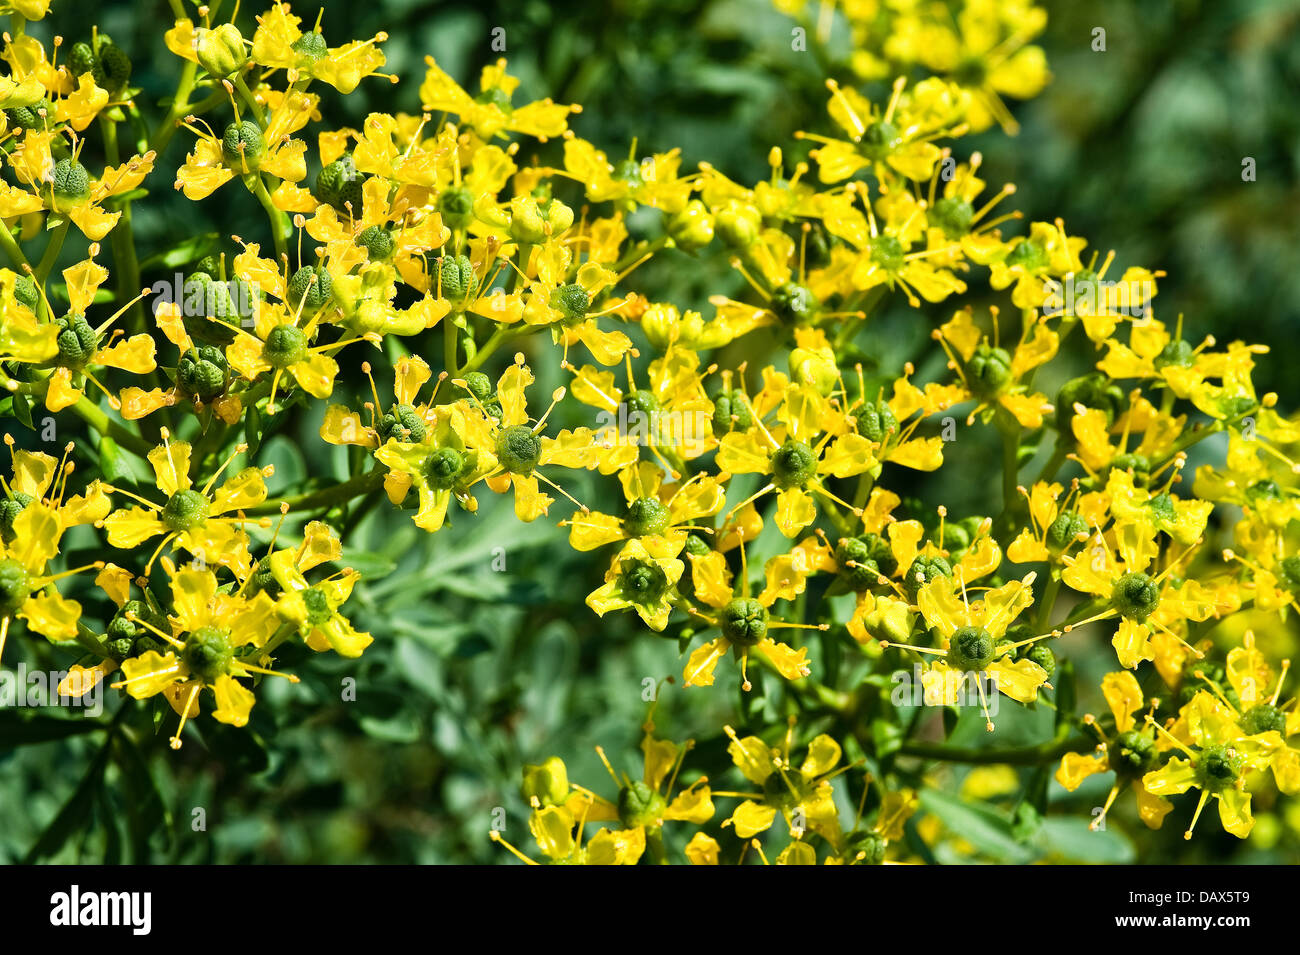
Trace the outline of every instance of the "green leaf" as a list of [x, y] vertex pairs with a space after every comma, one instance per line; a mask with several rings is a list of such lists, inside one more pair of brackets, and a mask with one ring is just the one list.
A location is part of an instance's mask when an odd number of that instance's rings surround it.
[[110, 484], [123, 484], [134, 485], [136, 482], [134, 472], [130, 465], [126, 455], [115, 441], [107, 436], [101, 436], [99, 444], [100, 465], [103, 479]]
[[174, 269], [181, 269], [201, 259], [207, 255], [216, 253], [220, 248], [220, 233], [210, 232], [187, 239], [173, 246], [167, 251], [144, 259], [140, 264], [141, 272], [147, 272], [161, 268]]
[[1010, 820], [993, 808], [975, 801], [964, 801], [960, 797], [934, 789], [924, 789], [920, 796], [921, 807], [935, 815], [953, 834], [969, 842], [980, 852], [998, 861], [1022, 864], [1031, 861], [1036, 855], [1034, 850], [1023, 845], [1015, 838]]
[[106, 729], [104, 724], [85, 717], [59, 717], [20, 708], [0, 708], [0, 753], [21, 746], [69, 738]]
[[171, 814], [165, 804], [147, 763], [136, 745], [120, 734], [113, 739], [113, 755], [120, 771], [133, 861], [136, 865], [150, 862], [150, 838], [160, 831], [169, 843], [172, 826]]
[[1056, 816], [1044, 820], [1034, 843], [1055, 859], [1064, 862], [1102, 864], [1130, 864], [1136, 859], [1136, 851], [1133, 845], [1123, 833], [1112, 829], [1091, 830], [1087, 818]]
[[108, 762], [109, 746], [106, 742], [101, 748], [77, 787], [28, 852], [24, 860], [25, 864], [31, 864], [55, 855], [73, 835], [84, 832], [95, 804], [96, 798]]
[[33, 400], [30, 396], [16, 393], [13, 398], [12, 412], [14, 417], [23, 425], [30, 430], [35, 430], [32, 414], [32, 404]]

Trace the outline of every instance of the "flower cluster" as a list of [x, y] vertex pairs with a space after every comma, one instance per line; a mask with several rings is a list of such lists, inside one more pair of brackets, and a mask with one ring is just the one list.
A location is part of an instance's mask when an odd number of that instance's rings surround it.
[[[559, 523], [555, 538], [590, 557], [590, 629], [627, 624], [678, 639], [683, 694], [764, 695], [726, 730], [737, 790], [719, 791], [688, 769], [691, 748], [645, 732], [640, 780], [610, 768], [608, 795], [572, 782], [560, 757], [524, 768], [523, 793], [538, 854], [551, 862], [854, 863], [924, 859], [943, 838], [932, 815], [917, 819], [919, 785], [962, 753], [935, 740], [926, 707], [957, 717], [967, 706], [996, 746], [1001, 707], [1055, 709], [1059, 727], [1038, 760], [1072, 793], [1093, 773], [1115, 774], [1098, 825], [1122, 788], [1135, 792], [1141, 821], [1156, 828], [1189, 788], [1216, 799], [1224, 829], [1246, 838], [1256, 804], [1300, 789], [1300, 714], [1283, 689], [1300, 588], [1298, 424], [1253, 379], [1261, 345], [1184, 340], [1181, 325], [1155, 318], [1158, 271], [1136, 263], [1119, 270], [1058, 220], [1020, 227], [1010, 185], [990, 187], [962, 135], [1014, 123], [1004, 98], [1030, 98], [1046, 84], [1042, 10], [1023, 0], [963, 0], [955, 6], [845, 4], [855, 41], [848, 72], [826, 80], [825, 116], [769, 157], [770, 177], [748, 184], [703, 161], [689, 170], [678, 150], [620, 159], [579, 136], [580, 106], [525, 97], [501, 60], [466, 90], [430, 58], [412, 112], [370, 113], [356, 129], [326, 126], [327, 102], [367, 81], [388, 83], [381, 35], [336, 46], [279, 2], [258, 16], [251, 37], [202, 8], [165, 32], [181, 76], [171, 110], [133, 152], [139, 110], [128, 56], [98, 31], [61, 56], [29, 34], [5, 34], [0, 198], [0, 378], [14, 422], [33, 427], [33, 409], [77, 414], [95, 435], [57, 459], [7, 434], [13, 463], [0, 506], [0, 642], [21, 631], [74, 652], [77, 693], [107, 681], [136, 700], [161, 694], [175, 711], [172, 746], [207, 701], [215, 720], [243, 726], [285, 641], [354, 658], [371, 644], [344, 607], [361, 575], [344, 561], [339, 507], [366, 495], [404, 511], [424, 533], [473, 519], [481, 500], [506, 494], [518, 520]], [[145, 298], [129, 215], [173, 136], [184, 143], [173, 186], [193, 203], [245, 201], [266, 223], [184, 263], [184, 288]], [[304, 410], [323, 443], [348, 448], [351, 472], [279, 501], [269, 495], [257, 439], [263, 422]], [[639, 290], [634, 272], [653, 257], [688, 265], [721, 254], [750, 291], [695, 307]], [[1098, 689], [1110, 716], [1077, 713], [1067, 646], [1107, 644], [1115, 662]], [[928, 346], [893, 367], [865, 346], [874, 322], [891, 310], [922, 325]], [[987, 484], [983, 509], [961, 514], [917, 499], [937, 482]], [[97, 535], [106, 559], [67, 568], [61, 541], [74, 527]], [[1002, 448], [1002, 473], [972, 474], [980, 434]], [[578, 470], [608, 492], [589, 507], [564, 490]], [[54, 272], [72, 226], [89, 243], [83, 260]], [[893, 676], [916, 673], [918, 699], [899, 701]], [[126, 455], [150, 471], [152, 487], [109, 461]], [[82, 164], [97, 129], [106, 165]], [[74, 458], [85, 455], [98, 476], [79, 484]]]

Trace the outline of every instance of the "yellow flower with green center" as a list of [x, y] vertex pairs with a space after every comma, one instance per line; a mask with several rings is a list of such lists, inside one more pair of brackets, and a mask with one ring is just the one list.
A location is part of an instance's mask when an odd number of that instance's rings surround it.
[[795, 721], [792, 716], [780, 748], [772, 748], [758, 736], [739, 737], [731, 726], [723, 726], [724, 731], [731, 741], [727, 751], [742, 775], [761, 789], [759, 794], [718, 794], [748, 796], [721, 825], [733, 827], [738, 838], [749, 839], [768, 830], [780, 814], [786, 819], [792, 838], [799, 839], [810, 832], [821, 836], [838, 852], [842, 846], [844, 834], [841, 827], [830, 780], [850, 767], [837, 767], [842, 757], [842, 748], [830, 735], [820, 734], [809, 742], [804, 759], [796, 766], [791, 757]]
[[721, 634], [697, 648], [689, 657], [684, 672], [685, 686], [712, 686], [717, 662], [730, 650], [739, 661], [742, 690], [749, 691], [752, 686], [746, 674], [750, 655], [755, 653], [785, 679], [796, 680], [809, 675], [806, 647], [797, 650], [771, 637], [771, 631], [786, 629], [827, 630], [830, 626], [788, 622], [772, 616], [771, 608], [778, 599], [793, 600], [806, 588], [806, 575], [796, 572], [790, 560], [775, 556], [765, 566], [765, 587], [757, 598], [751, 597], [748, 568], [742, 544], [739, 594], [734, 590], [724, 554], [717, 551], [691, 556], [692, 574], [696, 600], [712, 609], [708, 613], [689, 606], [691, 614]]
[[[139, 618], [133, 618], [165, 645], [165, 652], [151, 649], [122, 663], [123, 679], [113, 684], [138, 700], [162, 693], [180, 717], [180, 723], [169, 744], [178, 750], [186, 721], [200, 714], [198, 695], [203, 688], [211, 690], [216, 703], [212, 718], [234, 726], [246, 725], [255, 699], [252, 691], [238, 681], [258, 675], [281, 675], [261, 665], [268, 654], [264, 649], [281, 624], [273, 600], [264, 592], [250, 598], [221, 590], [214, 572], [187, 567], [176, 569], [166, 560], [172, 598], [169, 632], [153, 627]], [[292, 682], [299, 682], [296, 676], [286, 677]]]
[[[1145, 718], [1167, 744], [1184, 755], [1171, 757], [1164, 766], [1143, 776], [1142, 785], [1148, 793], [1160, 797], [1181, 794], [1192, 788], [1200, 789], [1200, 796], [1191, 822], [1184, 835], [1189, 840], [1202, 811], [1211, 797], [1217, 800], [1220, 819], [1225, 830], [1242, 840], [1250, 834], [1255, 822], [1251, 812], [1251, 793], [1246, 790], [1247, 772], [1266, 769], [1272, 754], [1272, 742], [1245, 735], [1226, 711], [1216, 714], [1195, 697], [1184, 708], [1181, 722], [1185, 722], [1193, 747], [1186, 744], [1149, 715]], [[1217, 703], [1207, 694], [1210, 704]]]
[[979, 588], [968, 587], [962, 579], [938, 574], [917, 589], [917, 605], [926, 623], [937, 633], [941, 644], [937, 649], [892, 641], [881, 641], [882, 648], [899, 647], [920, 653], [928, 659], [921, 680], [926, 702], [932, 705], [956, 705], [964, 698], [966, 684], [973, 678], [989, 732], [994, 729], [987, 702], [984, 679], [991, 679], [997, 691], [1023, 704], [1035, 701], [1039, 687], [1048, 686], [1049, 671], [1027, 656], [1017, 657], [1016, 651], [1060, 634], [1056, 632], [1006, 640], [1008, 630], [1024, 610], [1033, 604], [1034, 573], [1021, 580], [982, 590], [982, 599], [972, 600], [969, 593]]
[[348, 569], [314, 584], [309, 584], [304, 576], [298, 552], [291, 548], [272, 553], [269, 560], [270, 572], [282, 591], [275, 602], [276, 611], [282, 619], [296, 627], [299, 634], [310, 648], [318, 652], [330, 649], [345, 657], [358, 657], [373, 640], [370, 634], [357, 631], [338, 610], [347, 600], [360, 575], [356, 570]]
[[675, 588], [686, 567], [677, 556], [685, 542], [684, 538], [669, 538], [661, 536], [649, 536], [629, 540], [613, 559], [605, 577], [605, 583], [586, 597], [587, 604], [599, 617], [616, 610], [633, 609], [649, 628], [658, 632], [666, 627], [677, 593]]
[[377, 45], [387, 40], [388, 34], [381, 31], [369, 40], [349, 42], [339, 47], [329, 48], [320, 30], [320, 16], [311, 31], [304, 33], [301, 28], [301, 19], [291, 13], [288, 4], [274, 3], [267, 12], [258, 16], [258, 27], [252, 39], [251, 60], [269, 70], [281, 69], [328, 84], [344, 94], [352, 93], [364, 78], [372, 75], [385, 76], [377, 71], [385, 65], [385, 56]]
[[693, 522], [718, 514], [725, 505], [725, 492], [719, 480], [701, 472], [678, 484], [663, 486], [663, 469], [651, 462], [640, 462], [621, 471], [619, 477], [627, 507], [622, 518], [594, 511], [576, 515], [568, 521], [570, 545], [580, 551], [589, 551], [615, 541], [650, 537], [665, 538], [677, 545], [677, 551], [684, 543], [688, 531], [700, 527]]
[[516, 107], [511, 101], [520, 81], [506, 72], [506, 60], [502, 59], [483, 68], [480, 80], [480, 94], [475, 98], [463, 89], [430, 57], [426, 57], [427, 73], [419, 89], [420, 102], [427, 113], [447, 112], [457, 115], [465, 126], [475, 131], [486, 142], [511, 132], [520, 133], [545, 141], [565, 134], [569, 114], [581, 112], [581, 107], [557, 104], [547, 98]]
[[[1174, 808], [1169, 801], [1147, 790], [1142, 777], [1158, 765], [1160, 754], [1154, 728], [1147, 722], [1139, 728], [1135, 715], [1144, 708], [1145, 698], [1136, 678], [1128, 671], [1107, 674], [1101, 681], [1101, 691], [1114, 719], [1113, 734], [1103, 733], [1094, 717], [1086, 716], [1085, 721], [1101, 739], [1097, 753], [1068, 753], [1063, 756], [1054, 778], [1066, 791], [1073, 792], [1091, 775], [1111, 771], [1115, 772], [1115, 780], [1101, 809], [1089, 825], [1094, 831], [1103, 827], [1105, 818], [1120, 791], [1130, 785], [1135, 795], [1140, 820], [1151, 829], [1159, 829], [1165, 816]], [[1152, 700], [1153, 711], [1159, 701]]]
[[[758, 473], [768, 480], [756, 493], [731, 509], [731, 514], [771, 492], [777, 492], [776, 522], [783, 535], [793, 538], [817, 518], [815, 494], [860, 515], [862, 510], [840, 499], [828, 487], [827, 478], [849, 478], [869, 471], [875, 463], [870, 439], [851, 431], [844, 415], [812, 387], [791, 384], [784, 374], [765, 370], [766, 387], [752, 403], [752, 427], [743, 431], [731, 431], [722, 437], [717, 454], [717, 467], [731, 474]], [[767, 411], [775, 409], [777, 424], [770, 429], [761, 420]]]
[[61, 597], [53, 586], [54, 582], [83, 568], [52, 574], [47, 571], [47, 565], [58, 553], [64, 526], [55, 507], [33, 500], [22, 508], [11, 523], [12, 539], [0, 541], [0, 655], [2, 655], [12, 619], [23, 619], [30, 629], [45, 636], [53, 642], [69, 640], [77, 636], [77, 623], [81, 616], [81, 607], [77, 602]]
[[247, 574], [250, 563], [247, 534], [241, 528], [247, 521], [242, 512], [263, 502], [267, 494], [264, 478], [273, 474], [273, 468], [246, 468], [216, 488], [216, 482], [235, 457], [248, 450], [241, 444], [203, 486], [196, 490], [190, 477], [192, 448], [188, 442], [171, 440], [163, 428], [164, 444], [149, 452], [147, 457], [154, 470], [156, 487], [168, 498], [162, 505], [116, 487], [111, 490], [135, 498], [141, 505], [117, 510], [102, 520], [111, 546], [131, 550], [158, 534], [163, 537], [146, 565], [146, 573], [167, 543], [186, 549], [198, 562], [229, 567], [242, 577]]

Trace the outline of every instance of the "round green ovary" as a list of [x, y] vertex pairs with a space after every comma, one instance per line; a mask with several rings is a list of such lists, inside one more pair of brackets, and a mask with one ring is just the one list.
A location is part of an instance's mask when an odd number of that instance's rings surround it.
[[981, 671], [987, 668], [994, 658], [994, 642], [990, 633], [982, 627], [967, 626], [957, 629], [951, 638], [946, 660], [949, 665], [956, 669], [964, 671]]
[[185, 642], [180, 654], [183, 662], [193, 676], [197, 677], [205, 684], [213, 684], [218, 677], [227, 673], [235, 652], [229, 642], [227, 631], [214, 627], [203, 627], [191, 633]]
[[172, 532], [182, 532], [190, 530], [202, 524], [209, 517], [209, 502], [203, 495], [196, 491], [188, 489], [178, 491], [171, 496], [159, 513], [159, 518]]
[[662, 534], [669, 526], [669, 509], [657, 498], [640, 498], [630, 503], [625, 521], [625, 528], [629, 536], [636, 537]]
[[541, 453], [540, 438], [526, 425], [515, 425], [504, 428], [498, 433], [496, 443], [496, 456], [502, 467], [509, 472], [525, 475], [530, 474], [538, 465]]
[[429, 486], [438, 490], [447, 490], [454, 487], [466, 464], [464, 455], [454, 448], [441, 448], [432, 452], [425, 462], [424, 475]]
[[801, 487], [816, 474], [816, 457], [807, 445], [789, 438], [780, 448], [772, 452], [770, 459], [771, 474], [775, 483], [783, 489]]
[[286, 324], [274, 327], [267, 336], [264, 348], [264, 359], [275, 368], [283, 369], [300, 362], [305, 361], [308, 356], [307, 340], [305, 334], [295, 326]]
[[4, 558], [0, 563], [0, 618], [11, 618], [17, 613], [29, 596], [31, 591], [30, 582], [26, 571], [18, 561]]
[[755, 645], [767, 636], [768, 624], [768, 611], [761, 603], [751, 598], [734, 598], [721, 611], [719, 625], [723, 635], [730, 643], [743, 647]]
[[1116, 581], [1112, 594], [1112, 605], [1123, 617], [1140, 623], [1145, 621], [1158, 606], [1160, 597], [1159, 588], [1148, 574], [1138, 572], [1131, 572], [1123, 575]]

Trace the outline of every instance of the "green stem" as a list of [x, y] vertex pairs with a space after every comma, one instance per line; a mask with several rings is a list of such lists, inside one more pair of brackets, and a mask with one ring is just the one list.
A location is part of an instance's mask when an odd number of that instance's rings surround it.
[[0, 247], [4, 250], [14, 267], [24, 273], [30, 267], [25, 256], [17, 242], [14, 238], [7, 225], [0, 221]]
[[83, 395], [76, 404], [71, 406], [71, 410], [80, 417], [95, 430], [102, 435], [110, 438], [120, 446], [143, 458], [152, 450], [148, 443], [108, 417], [105, 412]]
[[243, 76], [240, 75], [235, 78], [234, 85], [241, 95], [249, 107], [258, 125], [265, 130], [265, 122], [262, 110], [252, 93], [247, 86]]
[[331, 507], [348, 501], [355, 497], [372, 492], [382, 487], [386, 470], [381, 467], [361, 475], [356, 476], [345, 482], [320, 490], [275, 501], [268, 501], [243, 511], [250, 516], [278, 513], [282, 503], [287, 503], [291, 511], [308, 511]]
[[[128, 200], [121, 205], [121, 218], [110, 234], [110, 242], [117, 279], [119, 302], [124, 303], [135, 297], [140, 291], [140, 271], [132, 228], [132, 213], [131, 204]], [[110, 165], [117, 166], [120, 162], [116, 122], [101, 115], [101, 127], [103, 134], [106, 156]], [[134, 332], [141, 333], [146, 330], [142, 308], [142, 301], [136, 301], [125, 318]]]
[[249, 177], [253, 183], [253, 191], [259, 202], [263, 207], [269, 218], [278, 260], [287, 254], [287, 238], [291, 232], [291, 226], [287, 215], [276, 207], [270, 195], [260, 174], [254, 173]]
[[1069, 753], [1083, 752], [1096, 748], [1096, 739], [1081, 736], [1031, 746], [977, 749], [917, 741], [904, 743], [897, 751], [902, 754], [927, 759], [972, 764], [1038, 765], [1054, 761]]
[[44, 291], [47, 278], [57, 261], [72, 221], [66, 218], [50, 239], [35, 272], [34, 281]]

